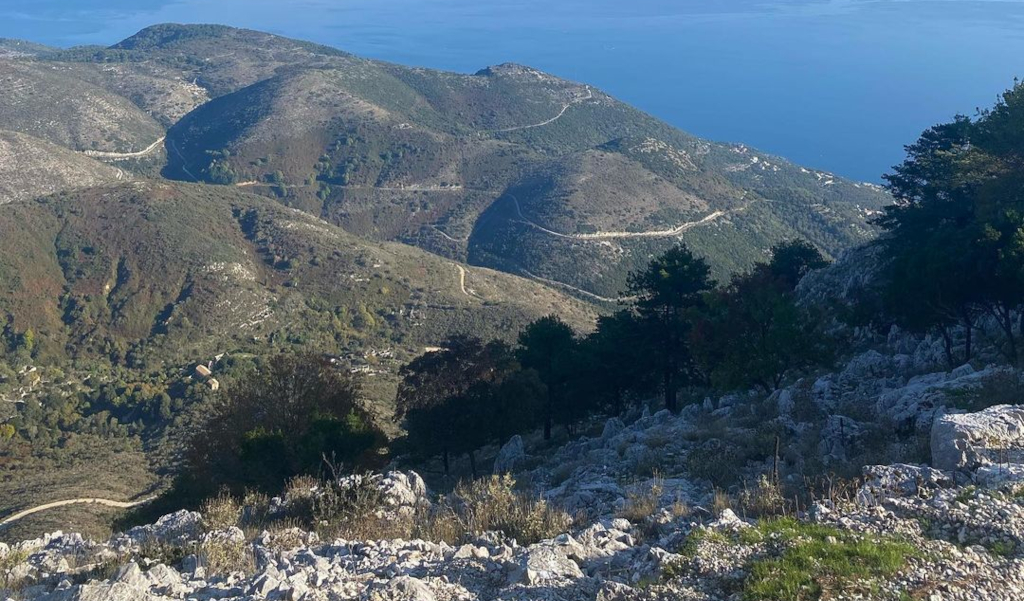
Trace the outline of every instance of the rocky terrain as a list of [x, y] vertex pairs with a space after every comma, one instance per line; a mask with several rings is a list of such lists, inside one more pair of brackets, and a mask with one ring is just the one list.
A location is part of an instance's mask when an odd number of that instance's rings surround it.
[[[892, 332], [887, 339], [865, 338], [842, 369], [797, 381], [765, 399], [735, 394], [690, 405], [679, 414], [643, 411], [593, 424], [584, 434], [550, 447], [534, 436], [514, 438], [493, 456], [495, 473], [511, 472], [519, 487], [573, 518], [538, 542], [525, 544], [499, 532], [467, 532], [448, 542], [390, 537], [368, 540], [327, 539], [281, 522], [258, 530], [227, 525], [210, 514], [182, 511], [100, 542], [61, 532], [0, 549], [0, 572], [18, 599], [368, 599], [380, 600], [509, 599], [621, 600], [848, 599], [1006, 600], [1024, 597], [1024, 406], [997, 403], [1020, 390], [1021, 372], [1002, 367], [938, 369], [939, 341]], [[369, 484], [380, 496], [372, 515], [384, 522], [402, 522], [439, 503], [454, 507], [472, 501], [433, 493], [415, 472], [393, 471], [377, 477], [345, 479], [340, 488]], [[826, 470], [810, 461], [824, 461], [832, 474], [854, 469], [849, 479], [835, 477], [810, 496], [789, 503], [770, 480], [791, 481]], [[765, 425], [783, 441], [779, 450], [756, 455]], [[294, 497], [273, 498], [263, 511], [285, 516]], [[722, 469], [739, 476], [729, 491], [718, 487]]]
[[[472, 447], [538, 424], [503, 430], [450, 453], [459, 479], [449, 476], [449, 449], [417, 449], [407, 441], [384, 441], [402, 425], [392, 417], [399, 368], [458, 333], [510, 342], [524, 325], [547, 315], [573, 348], [623, 291], [627, 274], [684, 241], [719, 280], [746, 269], [782, 239], [804, 238], [830, 258], [873, 237], [871, 219], [891, 199], [882, 189], [798, 166], [739, 144], [716, 144], [682, 133], [590, 86], [510, 63], [463, 75], [387, 64], [275, 35], [216, 26], [160, 25], [106, 48], [53, 49], [0, 39], [0, 429], [0, 600], [245, 599], [423, 601], [486, 599], [764, 601], [840, 600], [931, 601], [1024, 599], [1024, 374], [1000, 347], [1000, 326], [1013, 337], [1020, 307], [1007, 302], [1004, 313], [971, 298], [969, 335], [939, 315], [944, 338], [899, 330], [880, 309], [870, 327], [857, 325], [860, 294], [877, 283], [878, 245], [861, 248], [800, 280], [802, 266], [770, 302], [781, 307], [761, 332], [785, 320], [811, 318], [828, 360], [796, 362], [758, 390], [708, 394], [738, 386], [706, 378], [676, 392], [665, 370], [666, 399], [678, 392], [681, 412], [662, 410], [646, 388], [615, 399], [615, 418], [557, 420], [554, 439], [533, 431], [473, 452]], [[295, 478], [273, 499], [238, 485], [236, 496], [158, 497], [180, 469], [186, 436], [228, 396], [220, 391], [263, 370], [262, 360], [297, 353], [298, 365], [361, 376], [344, 413], [346, 428], [362, 429], [356, 406], [387, 427], [363, 455], [376, 473], [345, 475], [319, 450], [293, 476], [323, 462], [331, 476]], [[520, 366], [479, 363], [497, 381], [471, 390], [520, 404], [545, 399], [550, 419], [554, 384], [521, 357], [495, 352]], [[258, 427], [241, 433], [239, 447], [281, 437]], [[641, 346], [652, 364], [688, 344]], [[36, 533], [83, 516], [80, 532]], [[456, 383], [443, 382], [445, 394], [478, 403]], [[460, 414], [446, 412], [435, 424], [458, 430]], [[111, 509], [129, 509], [109, 532]], [[952, 359], [961, 348], [973, 358], [958, 367]], [[731, 291], [698, 289], [730, 301]], [[777, 330], [802, 341], [798, 327]]]
[[20, 60], [0, 60], [0, 80], [5, 90], [0, 102], [0, 127], [34, 136], [77, 151], [93, 150], [115, 152], [130, 152], [144, 149], [163, 134], [163, 128], [150, 116], [128, 99], [75, 77], [71, 69], [58, 64]]

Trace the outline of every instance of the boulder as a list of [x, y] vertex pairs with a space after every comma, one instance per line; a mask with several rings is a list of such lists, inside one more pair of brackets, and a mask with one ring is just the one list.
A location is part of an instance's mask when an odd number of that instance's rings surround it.
[[128, 538], [136, 544], [151, 543], [160, 543], [174, 545], [181, 545], [195, 540], [202, 530], [202, 515], [197, 512], [182, 510], [159, 518], [155, 524], [132, 528], [127, 534]]
[[718, 519], [708, 525], [709, 528], [716, 530], [725, 530], [736, 531], [749, 528], [750, 524], [740, 519], [731, 509], [727, 508], [723, 510]]
[[523, 439], [520, 435], [514, 435], [500, 450], [495, 460], [493, 470], [495, 474], [511, 473], [521, 468], [525, 465], [526, 455]]
[[988, 465], [980, 467], [975, 473], [975, 481], [981, 485], [990, 488], [996, 488], [1007, 484], [1024, 482], [1024, 464], [1016, 463], [1009, 463], [1011, 464]]
[[583, 574], [578, 565], [553, 544], [540, 543], [525, 549], [518, 562], [517, 567], [512, 573], [510, 584], [520, 583], [532, 586], [582, 578]]
[[602, 584], [597, 594], [596, 601], [632, 601], [636, 599], [640, 599], [641, 595], [634, 589], [624, 584], [618, 583], [611, 581], [607, 581]]
[[57, 591], [45, 597], [46, 601], [155, 601], [165, 598], [155, 596], [149, 593], [119, 582], [111, 584], [104, 583], [94, 584], [87, 584]]
[[862, 490], [878, 492], [895, 492], [903, 496], [917, 495], [921, 490], [931, 490], [951, 487], [953, 482], [950, 474], [934, 468], [909, 464], [894, 464], [892, 465], [877, 465], [865, 466], [863, 470], [865, 481]]
[[436, 601], [436, 597], [431, 589], [421, 580], [407, 576], [399, 576], [388, 581], [383, 585], [370, 591], [367, 597], [368, 601]]
[[821, 430], [819, 446], [819, 451], [822, 457], [832, 460], [844, 461], [853, 454], [858, 447], [863, 434], [863, 426], [856, 421], [841, 415], [831, 415], [826, 420]]
[[388, 472], [381, 480], [379, 486], [385, 497], [386, 501], [389, 505], [401, 507], [415, 506], [425, 500], [427, 495], [427, 488], [421, 476], [412, 470], [408, 472]]
[[964, 470], [973, 471], [982, 466], [994, 464], [1024, 463], [1024, 405], [1002, 405], [989, 408], [980, 412], [965, 414], [946, 414], [934, 421], [931, 437], [932, 465], [941, 470]]
[[602, 431], [601, 438], [602, 441], [607, 442], [611, 440], [625, 429], [625, 425], [622, 420], [617, 417], [612, 417], [606, 422]]

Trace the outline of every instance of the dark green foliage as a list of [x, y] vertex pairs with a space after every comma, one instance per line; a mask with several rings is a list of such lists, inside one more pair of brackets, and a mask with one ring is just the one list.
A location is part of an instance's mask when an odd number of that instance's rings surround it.
[[707, 264], [683, 246], [674, 248], [631, 277], [631, 307], [598, 319], [597, 329], [580, 339], [570, 326], [554, 315], [533, 321], [520, 334], [514, 356], [505, 344], [466, 337], [449, 338], [442, 350], [423, 355], [404, 368], [397, 398], [396, 419], [405, 421], [409, 449], [424, 456], [441, 455], [447, 468], [450, 453], [468, 453], [475, 469], [473, 450], [491, 442], [503, 442], [512, 434], [541, 425], [548, 440], [556, 423], [572, 433], [575, 425], [592, 413], [603, 411], [615, 416], [623, 412], [629, 403], [663, 387], [670, 410], [679, 386], [704, 389], [710, 382], [729, 389], [760, 387], [770, 393], [788, 373], [828, 364], [834, 348], [820, 330], [824, 321], [812, 311], [796, 304], [794, 287], [801, 276], [827, 262], [811, 245], [797, 241], [777, 246], [769, 263], [758, 265], [752, 273], [735, 277], [729, 286], [714, 291]]
[[[1018, 84], [1004, 94], [993, 109], [980, 112], [975, 120], [962, 116], [927, 130], [915, 144], [907, 147], [908, 158], [885, 178], [896, 201], [877, 221], [889, 234], [881, 241], [886, 259], [884, 305], [893, 320], [912, 331], [936, 331], [944, 337], [949, 364], [971, 360], [974, 329], [981, 314], [992, 318], [1002, 332], [1002, 351], [1012, 363], [1018, 360], [1019, 325], [1014, 319], [1024, 297], [1024, 136], [1024, 85]], [[956, 327], [964, 333], [963, 354], [955, 357], [951, 330]]]
[[796, 242], [777, 246], [769, 263], [756, 265], [750, 273], [735, 276], [729, 285], [713, 292], [692, 333], [692, 344], [704, 371], [715, 385], [728, 389], [758, 387], [767, 394], [778, 389], [787, 373], [830, 364], [835, 346], [822, 331], [824, 321], [815, 308], [799, 307], [793, 289], [799, 280], [808, 270], [822, 267], [827, 264], [817, 250], [805, 243]]
[[632, 393], [647, 393], [654, 385], [656, 380], [645, 366], [648, 362], [648, 350], [645, 346], [644, 332], [637, 314], [628, 310], [621, 310], [613, 314], [599, 317], [596, 330], [580, 342], [578, 364], [581, 370], [574, 382], [574, 394], [587, 396], [594, 403], [614, 415], [624, 411]]
[[472, 451], [519, 424], [526, 425], [524, 418], [534, 414], [530, 397], [517, 397], [515, 392], [538, 393], [539, 389], [528, 382], [505, 382], [517, 369], [511, 350], [503, 343], [496, 341], [486, 344], [476, 338], [457, 336], [448, 339], [441, 350], [425, 354], [401, 369], [402, 380], [396, 398], [396, 419], [404, 422], [408, 433], [407, 442], [412, 449], [425, 456], [442, 455], [447, 474], [450, 454], [469, 453], [475, 471], [475, 458]]
[[556, 316], [547, 316], [528, 325], [519, 336], [518, 358], [524, 368], [535, 370], [546, 387], [543, 422], [545, 440], [550, 440], [553, 422], [557, 421], [569, 427], [579, 418], [581, 412], [576, 405], [578, 398], [569, 394], [568, 385], [575, 367], [574, 363], [576, 347], [575, 335], [571, 327]]
[[[808, 272], [826, 267], [829, 262], [816, 247], [806, 241], [797, 239], [785, 242], [774, 246], [771, 251], [771, 259], [767, 267], [772, 276], [780, 280], [781, 284], [791, 290], [796, 288], [797, 284]], [[755, 269], [762, 269], [759, 264]]]
[[697, 257], [684, 245], [678, 245], [653, 261], [646, 268], [629, 276], [629, 293], [635, 297], [634, 306], [640, 317], [641, 326], [651, 343], [652, 358], [656, 363], [661, 377], [666, 409], [677, 410], [677, 392], [680, 386], [695, 382], [699, 379], [687, 340], [693, 324], [693, 311], [703, 306], [705, 293], [714, 288], [714, 281], [710, 279], [710, 267], [704, 259]]
[[212, 408], [211, 414], [193, 437], [188, 455], [188, 476], [202, 488], [212, 491], [225, 487], [237, 494], [247, 488], [277, 492], [290, 479], [301, 474], [316, 474], [322, 467], [325, 459], [349, 469], [371, 466], [385, 438], [358, 404], [359, 386], [353, 377], [339, 370], [327, 360], [317, 355], [276, 356], [249, 377], [239, 379], [224, 400]]

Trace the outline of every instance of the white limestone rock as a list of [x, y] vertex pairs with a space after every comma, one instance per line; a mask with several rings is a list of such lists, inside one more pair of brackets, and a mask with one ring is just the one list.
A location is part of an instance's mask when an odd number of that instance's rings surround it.
[[527, 458], [523, 440], [521, 436], [517, 434], [512, 437], [506, 444], [502, 446], [495, 460], [493, 470], [495, 474], [501, 474], [512, 473], [522, 468], [525, 464]]
[[982, 466], [1000, 463], [1024, 463], [1024, 405], [1000, 405], [976, 413], [962, 414], [946, 414], [936, 420], [933, 426], [931, 438], [932, 463], [934, 467], [944, 470], [964, 470], [973, 471]]

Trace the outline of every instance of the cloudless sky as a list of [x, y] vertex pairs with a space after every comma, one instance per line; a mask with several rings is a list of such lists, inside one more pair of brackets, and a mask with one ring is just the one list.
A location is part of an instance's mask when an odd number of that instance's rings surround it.
[[925, 127], [989, 104], [1024, 71], [1024, 0], [0, 0], [0, 37], [21, 38], [52, 45], [112, 44], [148, 25], [161, 22], [220, 23], [263, 30], [331, 45], [361, 55], [414, 65], [468, 72], [502, 62], [522, 62], [564, 77], [588, 82], [691, 133], [722, 141], [742, 142], [813, 167], [868, 181], [879, 181], [882, 172], [902, 158], [902, 145], [912, 142]]

